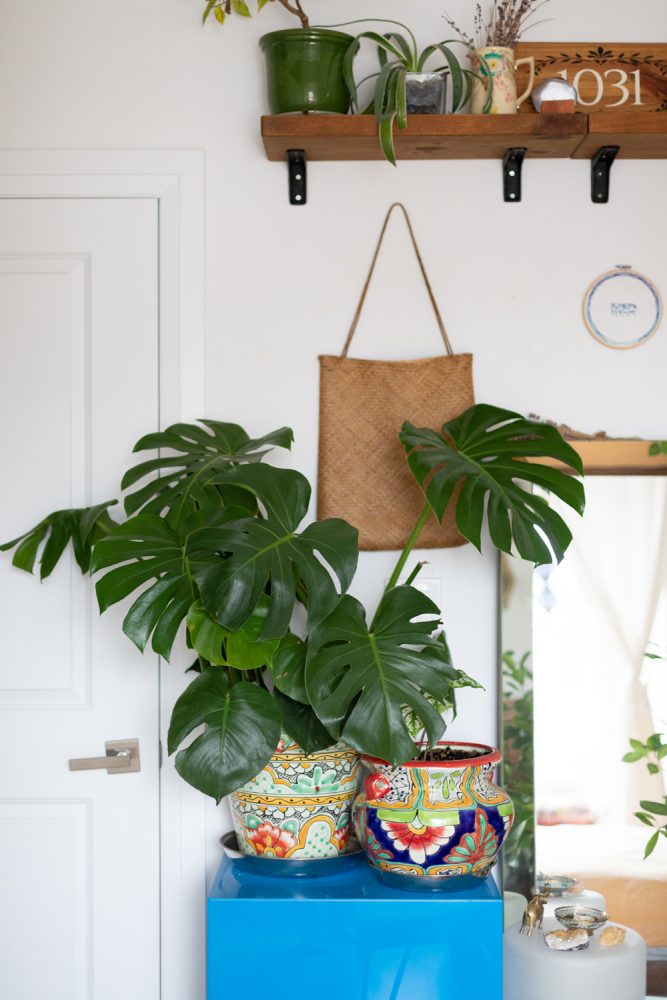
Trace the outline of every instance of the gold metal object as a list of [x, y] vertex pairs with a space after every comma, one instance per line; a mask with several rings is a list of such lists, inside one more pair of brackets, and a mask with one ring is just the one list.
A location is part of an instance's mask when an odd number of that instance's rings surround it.
[[544, 905], [548, 900], [548, 895], [540, 893], [533, 897], [527, 905], [523, 918], [520, 933], [527, 933], [529, 937], [535, 927], [541, 928], [544, 914]]
[[69, 769], [73, 771], [97, 769], [106, 769], [108, 774], [135, 773], [140, 771], [139, 742], [136, 738], [131, 740], [109, 741], [105, 743], [106, 756], [77, 758], [69, 759]]

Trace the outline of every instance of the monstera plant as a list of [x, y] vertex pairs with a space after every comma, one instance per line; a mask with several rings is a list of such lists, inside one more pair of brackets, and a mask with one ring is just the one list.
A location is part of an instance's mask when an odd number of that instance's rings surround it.
[[2, 550], [14, 549], [13, 564], [21, 569], [48, 577], [70, 542], [80, 570], [95, 576], [100, 611], [132, 597], [121, 628], [142, 652], [148, 645], [167, 661], [185, 623], [185, 642], [195, 655], [194, 677], [174, 706], [169, 732], [169, 753], [174, 753], [200, 727], [205, 727], [176, 755], [176, 769], [192, 785], [219, 800], [259, 772], [273, 754], [283, 730], [310, 753], [339, 741], [397, 764], [414, 756], [416, 729], [423, 733], [422, 743], [433, 746], [445, 731], [442, 709], [453, 705], [456, 687], [476, 683], [451, 665], [436, 605], [411, 585], [420, 567], [409, 572], [407, 585], [398, 583], [431, 510], [441, 519], [455, 496], [457, 530], [479, 548], [485, 517], [495, 547], [538, 563], [560, 559], [572, 536], [564, 521], [529, 484], [550, 490], [580, 513], [585, 502], [580, 481], [535, 460], [543, 455], [581, 473], [580, 458], [554, 428], [489, 405], [476, 405], [437, 431], [404, 424], [401, 436], [409, 464], [425, 496], [425, 507], [372, 616], [348, 593], [359, 557], [356, 528], [337, 518], [306, 523], [311, 493], [307, 480], [297, 471], [273, 467], [262, 461], [270, 448], [290, 448], [292, 432], [284, 428], [253, 441], [239, 425], [209, 420], [173, 426], [140, 439], [134, 451], [159, 453], [131, 467], [121, 482], [125, 521], [111, 517], [115, 499], [90, 508], [56, 511], [20, 537], [0, 546]]

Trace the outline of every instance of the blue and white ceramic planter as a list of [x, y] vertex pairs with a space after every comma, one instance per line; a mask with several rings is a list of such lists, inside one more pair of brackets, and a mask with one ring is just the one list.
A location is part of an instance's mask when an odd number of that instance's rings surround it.
[[414, 761], [396, 767], [376, 758], [362, 756], [362, 763], [370, 772], [365, 782], [365, 789], [356, 800], [353, 813], [357, 836], [371, 864], [385, 875], [398, 876], [394, 883], [409, 889], [420, 883], [423, 888], [460, 888], [488, 875], [513, 822], [514, 808], [508, 795], [492, 782], [492, 775], [501, 758], [500, 752], [484, 744], [439, 743], [480, 756], [442, 762]]

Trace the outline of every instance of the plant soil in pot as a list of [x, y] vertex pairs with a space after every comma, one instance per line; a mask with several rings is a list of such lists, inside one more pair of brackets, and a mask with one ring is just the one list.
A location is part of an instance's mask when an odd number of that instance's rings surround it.
[[231, 809], [239, 848], [244, 854], [284, 860], [293, 859], [297, 861], [331, 858], [345, 853], [351, 834], [351, 809], [358, 791], [361, 770], [358, 753], [342, 744], [309, 755], [288, 737], [284, 735], [271, 759], [257, 776], [231, 795]]
[[357, 836], [371, 864], [395, 885], [410, 890], [416, 888], [460, 889], [488, 876], [513, 822], [514, 810], [509, 796], [492, 781], [493, 772], [501, 760], [499, 751], [486, 745], [443, 742], [429, 755], [435, 759], [411, 761], [397, 767], [379, 759], [363, 755], [362, 762], [370, 773], [365, 782], [365, 790], [355, 802], [354, 813]]
[[406, 109], [408, 114], [420, 114], [441, 115], [445, 113], [446, 109], [447, 75], [443, 72], [419, 73], [406, 73], [405, 80], [406, 102]]
[[267, 71], [268, 104], [271, 114], [310, 112], [346, 114], [349, 108], [351, 96], [344, 78], [344, 57], [353, 40], [352, 36], [342, 32], [320, 28], [301, 28], [272, 32], [260, 38], [260, 46], [265, 54]]

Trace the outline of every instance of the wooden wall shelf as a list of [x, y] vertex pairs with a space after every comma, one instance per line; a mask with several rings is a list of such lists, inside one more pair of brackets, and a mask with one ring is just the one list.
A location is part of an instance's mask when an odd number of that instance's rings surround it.
[[[419, 115], [409, 116], [407, 129], [394, 131], [397, 159], [457, 159], [502, 158], [510, 147], [522, 147], [530, 157], [570, 157], [585, 137], [587, 129], [586, 114], [562, 115], [535, 115], [522, 116], [445, 115], [441, 116]], [[285, 160], [289, 149], [303, 149], [307, 159], [315, 161], [382, 160], [383, 156], [378, 140], [376, 119], [371, 115], [351, 115], [329, 116], [305, 115], [266, 116], [262, 118], [262, 136], [269, 160]]]
[[[521, 164], [524, 157], [590, 159], [592, 163], [592, 199], [604, 204], [608, 199], [610, 169], [615, 157], [643, 159], [667, 159], [667, 113], [607, 110], [593, 113], [563, 114], [409, 116], [407, 129], [395, 131], [395, 147], [398, 160], [501, 159], [504, 165], [505, 201], [521, 201]], [[261, 131], [268, 160], [289, 162], [290, 168], [290, 201], [294, 204], [306, 204], [306, 161], [338, 161], [383, 160], [373, 115], [309, 115], [262, 116]]]
[[588, 116], [588, 126], [586, 136], [574, 153], [574, 157], [579, 159], [592, 158], [603, 146], [619, 146], [618, 157], [626, 159], [658, 159], [667, 158], [667, 112], [619, 111], [596, 111]]

